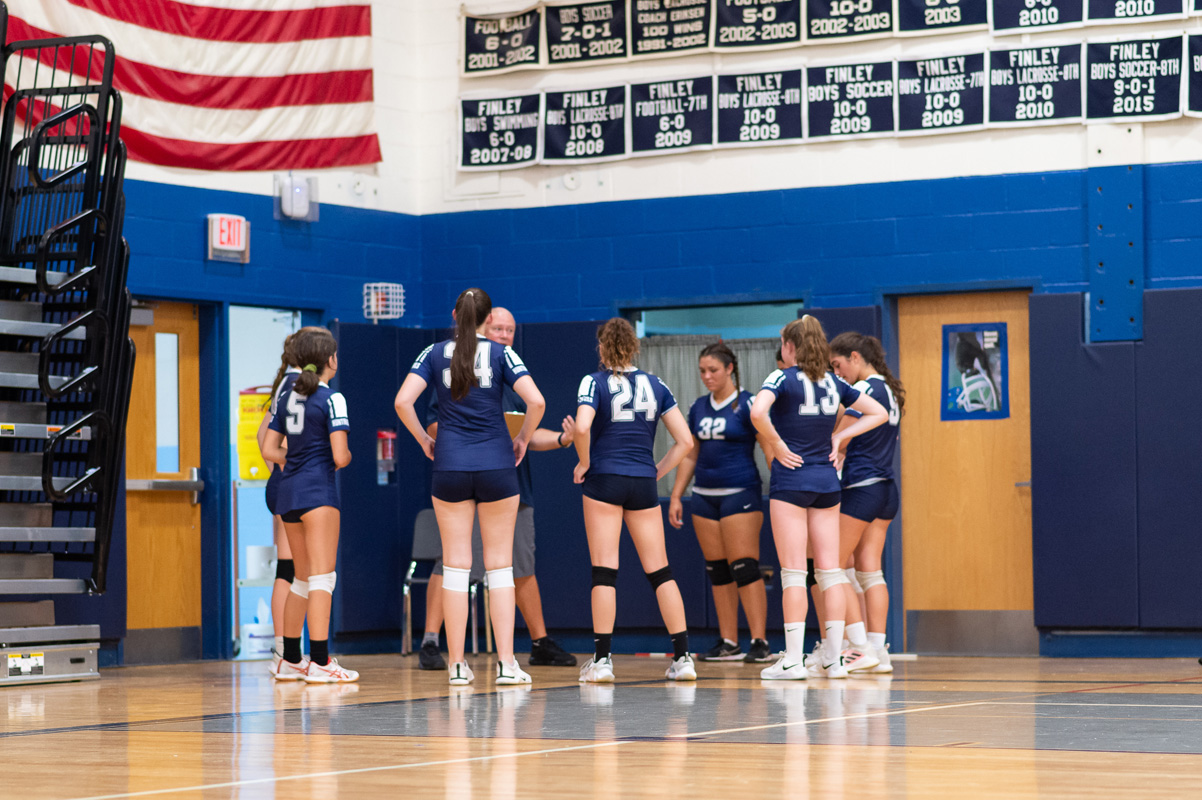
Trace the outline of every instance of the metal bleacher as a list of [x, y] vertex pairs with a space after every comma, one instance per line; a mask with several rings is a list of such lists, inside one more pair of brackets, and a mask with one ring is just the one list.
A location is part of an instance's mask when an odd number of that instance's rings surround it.
[[[97, 35], [7, 43], [1, 54], [6, 78], [0, 126], [0, 687], [35, 682], [98, 678], [99, 625], [56, 623], [53, 597], [68, 594], [104, 593], [135, 352], [128, 335], [131, 301], [125, 285], [130, 251], [123, 237], [125, 148], [120, 139], [121, 97], [112, 87], [114, 56], [112, 43]], [[0, 31], [7, 32], [7, 10], [0, 3]]]

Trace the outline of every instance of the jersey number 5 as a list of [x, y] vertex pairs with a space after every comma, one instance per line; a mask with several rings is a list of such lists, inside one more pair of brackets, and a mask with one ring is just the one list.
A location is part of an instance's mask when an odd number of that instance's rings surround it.
[[[611, 405], [611, 419], [615, 422], [634, 421], [636, 414], [642, 413], [648, 422], [654, 422], [656, 418], [657, 404], [654, 393], [648, 377], [644, 374], [636, 374], [633, 388], [630, 380], [625, 376], [609, 375], [608, 387], [612, 396]], [[633, 399], [633, 407], [628, 407]]]
[[286, 408], [287, 412], [286, 424], [285, 426], [288, 434], [293, 435], [299, 435], [303, 433], [305, 420], [305, 398], [293, 392], [289, 396]]

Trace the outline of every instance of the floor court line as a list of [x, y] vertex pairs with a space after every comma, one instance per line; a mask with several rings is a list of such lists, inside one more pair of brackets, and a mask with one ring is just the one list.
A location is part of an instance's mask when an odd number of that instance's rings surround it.
[[974, 706], [993, 705], [993, 700], [977, 701], [876, 712], [868, 712], [834, 717], [750, 726], [680, 734], [669, 734], [666, 739], [684, 739], [715, 735], [809, 725], [830, 722], [881, 717]]

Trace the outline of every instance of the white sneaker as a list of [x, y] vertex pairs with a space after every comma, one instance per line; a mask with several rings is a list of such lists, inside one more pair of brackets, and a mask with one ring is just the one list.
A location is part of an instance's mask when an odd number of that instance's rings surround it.
[[858, 646], [854, 645], [844, 650], [842, 655], [844, 664], [848, 672], [868, 672], [880, 663], [874, 649], [870, 645]]
[[465, 662], [454, 662], [449, 667], [449, 684], [453, 686], [462, 686], [470, 684], [474, 679], [474, 674]]
[[278, 669], [278, 665], [282, 658], [282, 654], [278, 653], [273, 647], [271, 651], [271, 660], [269, 668], [269, 672], [274, 676]]
[[310, 662], [308, 657], [303, 657], [299, 663], [293, 663], [283, 659], [279, 661], [273, 674], [274, 679], [278, 681], [304, 681]]
[[786, 653], [782, 652], [779, 659], [774, 663], [760, 672], [761, 680], [805, 680], [807, 676], [807, 669], [804, 663], [793, 662], [788, 659]]
[[868, 671], [873, 674], [886, 674], [894, 672], [893, 671], [887, 642], [882, 648], [876, 650], [875, 653], [878, 659], [878, 664]]
[[829, 664], [823, 664], [820, 669], [821, 671], [820, 676], [830, 679], [844, 679], [849, 677], [849, 673], [845, 665], [843, 656], [840, 654], [835, 661]]
[[336, 659], [330, 658], [327, 664], [323, 666], [310, 661], [304, 679], [308, 683], [350, 683], [358, 680], [360, 675], [357, 671], [345, 669], [339, 665]]
[[677, 659], [674, 659], [665, 674], [667, 679], [677, 681], [697, 681], [697, 676], [694, 663], [691, 655], [686, 654]]
[[613, 668], [612, 658], [608, 656], [600, 659], [591, 659], [580, 669], [579, 682], [586, 683], [613, 683], [615, 679]]
[[806, 670], [809, 677], [819, 678], [824, 676], [822, 666], [825, 654], [821, 639], [815, 645], [811, 653], [804, 656], [802, 662]]
[[532, 684], [531, 676], [523, 671], [520, 667], [516, 659], [507, 664], [498, 660], [495, 683], [498, 685], [509, 685]]

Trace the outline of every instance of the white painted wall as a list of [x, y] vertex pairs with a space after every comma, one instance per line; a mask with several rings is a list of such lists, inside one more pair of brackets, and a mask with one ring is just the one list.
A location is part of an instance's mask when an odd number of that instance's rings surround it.
[[[320, 201], [418, 214], [893, 181], [1084, 168], [1091, 165], [1202, 160], [1202, 120], [1190, 119], [1134, 125], [1073, 125], [960, 133], [904, 139], [883, 139], [699, 152], [574, 167], [542, 166], [499, 172], [457, 173], [457, 111], [460, 94], [485, 90], [506, 93], [546, 89], [582, 89], [727, 71], [796, 68], [807, 64], [895, 58], [913, 58], [979, 52], [993, 45], [1006, 47], [1069, 43], [1091, 38], [1135, 38], [1202, 30], [1202, 19], [1091, 28], [995, 38], [985, 32], [814, 46], [748, 54], [707, 54], [595, 67], [522, 72], [466, 79], [459, 77], [460, 0], [372, 0], [377, 123], [385, 161], [359, 170], [317, 171]], [[270, 173], [217, 174], [130, 164], [131, 178], [261, 194], [273, 191]], [[521, 0], [475, 0], [468, 8], [478, 13], [520, 10], [530, 4]], [[565, 189], [563, 176], [575, 172], [577, 189]]]

